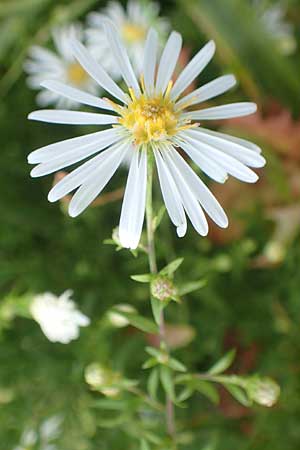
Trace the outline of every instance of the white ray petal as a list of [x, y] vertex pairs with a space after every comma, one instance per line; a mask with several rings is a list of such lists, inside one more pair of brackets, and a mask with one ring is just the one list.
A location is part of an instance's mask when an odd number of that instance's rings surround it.
[[155, 77], [156, 62], [158, 45], [158, 34], [154, 29], [150, 29], [148, 33], [145, 45], [143, 67], [143, 73], [142, 73], [144, 77], [145, 87], [147, 94], [149, 95], [153, 94]]
[[181, 100], [176, 103], [176, 109], [180, 109], [185, 107], [185, 105], [190, 106], [203, 102], [218, 96], [226, 92], [234, 86], [236, 85], [236, 78], [232, 75], [226, 75], [218, 78], [202, 86], [198, 89], [185, 96]]
[[46, 80], [41, 83], [41, 86], [55, 93], [72, 100], [79, 103], [111, 111], [115, 111], [109, 103], [109, 102], [76, 88], [67, 85], [67, 84], [54, 80]]
[[29, 56], [34, 59], [38, 62], [40, 62], [44, 64], [61, 64], [61, 60], [59, 59], [55, 53], [50, 50], [43, 47], [37, 46], [35, 45], [29, 48]]
[[79, 148], [85, 147], [91, 144], [97, 143], [96, 145], [100, 144], [103, 141], [109, 143], [118, 140], [119, 136], [121, 137], [117, 128], [113, 128], [104, 130], [82, 136], [76, 137], [52, 144], [46, 146], [38, 149], [30, 153], [28, 157], [28, 163], [33, 164], [47, 162], [68, 152], [77, 150]]
[[226, 171], [231, 175], [242, 181], [250, 183], [255, 183], [258, 179], [257, 174], [250, 169], [235, 158], [234, 158], [212, 146], [198, 140], [192, 139], [186, 136], [186, 138], [191, 144], [196, 149], [200, 152], [213, 160], [217, 163]]
[[188, 216], [192, 224], [195, 229], [200, 235], [205, 236], [208, 234], [208, 226], [207, 221], [200, 205], [194, 193], [186, 182], [180, 171], [180, 169], [177, 165], [175, 160], [172, 158], [171, 154], [176, 151], [175, 149], [169, 150], [166, 147], [163, 152], [163, 156], [168, 168], [171, 172], [181, 197], [182, 202]]
[[208, 64], [212, 58], [215, 52], [216, 48], [214, 41], [210, 41], [196, 54], [181, 73], [175, 83], [173, 88], [171, 92], [171, 98], [174, 100], [179, 97], [182, 92], [188, 87], [203, 70]]
[[128, 144], [126, 142], [122, 142], [110, 147], [109, 148], [85, 163], [67, 175], [54, 186], [50, 191], [48, 195], [48, 199], [50, 202], [54, 202], [64, 197], [75, 189], [81, 185], [99, 169], [100, 164], [102, 164], [107, 160], [114, 156], [115, 153], [122, 150], [126, 145], [128, 148]]
[[133, 89], [136, 95], [139, 96], [141, 92], [140, 89], [126, 50], [120, 39], [119, 32], [114, 25], [110, 20], [104, 20], [104, 25], [108, 40], [110, 44], [111, 49], [114, 54], [116, 64], [118, 67], [122, 76], [128, 87]]
[[171, 78], [175, 69], [179, 55], [181, 50], [182, 42], [182, 38], [180, 34], [176, 32], [172, 32], [168, 40], [161, 57], [158, 69], [156, 84], [156, 91], [159, 93], [164, 93]]
[[102, 161], [94, 171], [89, 178], [85, 180], [84, 184], [76, 191], [70, 203], [68, 212], [71, 217], [76, 217], [84, 211], [89, 205], [101, 192], [107, 184], [114, 174], [121, 163], [128, 150], [128, 146], [121, 146], [109, 157]]
[[188, 118], [192, 120], [217, 120], [233, 118], [245, 116], [255, 113], [257, 110], [256, 104], [249, 102], [244, 102], [240, 103], [236, 103], [219, 106], [209, 108], [201, 110], [189, 112], [182, 115], [184, 118]]
[[191, 189], [194, 193], [197, 199], [201, 205], [214, 222], [219, 226], [223, 228], [228, 228], [228, 220], [226, 215], [223, 209], [219, 203], [207, 187], [202, 181], [179, 154], [179, 153], [175, 151], [170, 153], [171, 157], [176, 164], [182, 176]]
[[121, 138], [116, 135], [105, 139], [96, 140], [84, 146], [77, 146], [76, 150], [72, 150], [65, 153], [35, 167], [31, 172], [31, 177], [38, 177], [42, 176], [47, 175], [63, 168], [65, 168], [82, 160], [96, 153], [117, 142]]
[[72, 43], [72, 49], [74, 56], [90, 76], [105, 90], [111, 94], [111, 95], [125, 103], [128, 103], [128, 99], [125, 94], [99, 64], [96, 61], [82, 44], [73, 38]]
[[250, 167], [259, 168], [263, 167], [266, 163], [265, 158], [258, 153], [251, 150], [237, 143], [229, 141], [217, 136], [214, 136], [205, 132], [202, 128], [195, 130], [186, 130], [184, 134], [185, 136], [189, 136], [195, 139], [208, 144], [229, 155], [238, 160], [242, 163]]
[[173, 223], [177, 229], [177, 233], [179, 237], [183, 237], [186, 233], [187, 228], [187, 224], [186, 217], [182, 203], [181, 198], [175, 183], [171, 174], [166, 164], [157, 149], [154, 149], [154, 153], [162, 195], [170, 218]]
[[145, 149], [142, 149], [139, 162], [139, 152], [135, 149], [131, 162], [126, 187], [122, 207], [119, 228], [119, 237], [121, 243], [125, 248], [136, 249], [140, 240], [145, 213], [145, 212], [147, 177], [147, 154]]
[[40, 110], [32, 112], [28, 115], [28, 119], [33, 120], [51, 123], [66, 124], [96, 125], [113, 124], [118, 122], [118, 117], [112, 115], [108, 115], [104, 114], [83, 112], [79, 111], [59, 110]]
[[205, 174], [211, 178], [215, 181], [220, 183], [224, 183], [228, 179], [228, 175], [226, 171], [218, 164], [212, 159], [195, 149], [193, 145], [188, 141], [188, 135], [187, 137], [182, 133], [182, 139], [175, 141], [180, 146]]
[[262, 151], [260, 147], [253, 143], [247, 140], [233, 136], [219, 132], [218, 132], [201, 127], [202, 132], [204, 132], [209, 135], [219, 137], [225, 140], [242, 146], [257, 153], [261, 153]]

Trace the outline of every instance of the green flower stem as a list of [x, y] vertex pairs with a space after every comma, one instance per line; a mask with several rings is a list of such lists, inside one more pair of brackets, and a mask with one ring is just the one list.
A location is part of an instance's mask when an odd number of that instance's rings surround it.
[[[156, 275], [157, 269], [154, 235], [155, 234], [153, 216], [152, 195], [153, 173], [153, 165], [154, 159], [152, 151], [149, 150], [148, 152], [147, 183], [146, 212], [147, 231], [148, 249], [148, 255], [150, 272]], [[166, 406], [165, 410], [167, 431], [172, 438], [174, 438], [176, 431], [175, 426], [175, 422], [174, 405], [170, 398], [167, 395], [166, 400]], [[160, 343], [165, 349], [168, 354], [168, 348], [166, 340], [164, 313], [162, 309], [159, 326], [159, 331]]]

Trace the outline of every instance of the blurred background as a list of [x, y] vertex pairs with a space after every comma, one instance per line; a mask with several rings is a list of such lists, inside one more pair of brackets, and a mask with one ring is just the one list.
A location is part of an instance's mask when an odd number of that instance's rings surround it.
[[[186, 436], [181, 448], [189, 450], [296, 450], [300, 448], [300, 273], [300, 120], [300, 0], [281, 1], [247, 0], [162, 0], [160, 14], [184, 37], [185, 47], [180, 59], [183, 64], [209, 39], [216, 40], [217, 52], [213, 62], [201, 75], [198, 83], [204, 83], [222, 74], [234, 73], [239, 81], [238, 88], [222, 97], [222, 103], [247, 100], [258, 102], [259, 112], [254, 116], [212, 124], [215, 129], [249, 139], [261, 146], [267, 161], [266, 168], [259, 171], [260, 181], [255, 185], [246, 185], [230, 179], [225, 185], [210, 183], [211, 188], [228, 213], [231, 227], [222, 231], [212, 224], [208, 238], [200, 238], [190, 225], [186, 238], [179, 240], [167, 217], [163, 218], [157, 236], [157, 249], [160, 268], [175, 257], [185, 257], [178, 275], [179, 279], [205, 279], [205, 287], [186, 297], [182, 305], [171, 306], [167, 318], [177, 339], [171, 344], [175, 353], [193, 371], [204, 371], [229, 348], [237, 348], [237, 357], [232, 370], [241, 374], [258, 373], [271, 376], [279, 382], [282, 391], [279, 403], [273, 408], [244, 408], [222, 390], [219, 405], [213, 405], [199, 393], [190, 401], [188, 409], [179, 410], [179, 417]], [[120, 191], [126, 178], [126, 170], [120, 170], [97, 203], [76, 220], [66, 216], [66, 203], [48, 204], [47, 194], [53, 182], [53, 176], [32, 180], [26, 157], [35, 148], [92, 131], [82, 127], [40, 124], [26, 121], [28, 113], [36, 109], [36, 93], [27, 86], [23, 66], [31, 44], [51, 47], [50, 34], [53, 27], [79, 20], [84, 22], [87, 13], [105, 7], [108, 2], [97, 0], [0, 0], [0, 133], [1, 137], [0, 224], [0, 449], [16, 449], [104, 450], [139, 449], [139, 444], [132, 439], [130, 418], [123, 412], [124, 421], [108, 420], [113, 413], [104, 409], [101, 394], [90, 391], [84, 377], [85, 368], [96, 361], [135, 379], [146, 377], [140, 368], [146, 357], [144, 347], [150, 338], [130, 327], [116, 328], [107, 319], [107, 312], [114, 304], [128, 303], [150, 317], [148, 287], [130, 280], [130, 275], [147, 272], [147, 258], [142, 255], [137, 259], [127, 250], [115, 251], [115, 247], [106, 243], [118, 221], [120, 210]], [[80, 338], [66, 345], [50, 342], [27, 311], [34, 294], [49, 292], [59, 295], [67, 289], [74, 290], [73, 298], [79, 309], [91, 319], [91, 325], [81, 330]], [[161, 201], [159, 189], [156, 184], [155, 201], [158, 210]], [[44, 430], [45, 438], [35, 437]]]

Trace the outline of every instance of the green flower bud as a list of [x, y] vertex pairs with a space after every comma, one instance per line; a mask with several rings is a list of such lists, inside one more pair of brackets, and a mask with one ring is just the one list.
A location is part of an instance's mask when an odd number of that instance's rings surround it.
[[151, 295], [161, 301], [164, 301], [176, 296], [177, 292], [176, 288], [173, 283], [170, 279], [164, 276], [157, 276], [151, 283]]
[[120, 380], [120, 375], [117, 373], [115, 373], [97, 363], [91, 363], [85, 370], [85, 379], [87, 383], [91, 388], [91, 389], [99, 391], [104, 395], [110, 397], [116, 396], [121, 392], [117, 384]]
[[255, 402], [260, 405], [268, 407], [272, 407], [277, 401], [279, 397], [280, 393], [280, 388], [276, 382], [269, 378], [263, 378], [255, 377], [250, 379], [247, 385], [247, 389], [249, 397]]
[[108, 318], [111, 324], [116, 327], [118, 328], [122, 328], [127, 326], [130, 322], [129, 321], [122, 313], [132, 313], [132, 314], [136, 313], [136, 309], [130, 305], [126, 304], [120, 304], [115, 306], [112, 310], [108, 312]]

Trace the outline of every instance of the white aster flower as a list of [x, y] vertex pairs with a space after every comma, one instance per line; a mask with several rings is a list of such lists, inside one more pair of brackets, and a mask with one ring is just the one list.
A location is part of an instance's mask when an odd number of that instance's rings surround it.
[[25, 60], [24, 69], [29, 75], [27, 79], [28, 84], [32, 89], [41, 90], [37, 97], [37, 103], [41, 106], [45, 106], [53, 104], [60, 108], [75, 108], [79, 106], [79, 102], [69, 99], [63, 98], [58, 94], [43, 87], [42, 82], [46, 79], [59, 80], [67, 83], [71, 86], [83, 89], [87, 91], [95, 94], [99, 92], [99, 85], [93, 80], [76, 60], [73, 55], [70, 42], [73, 37], [83, 42], [84, 34], [80, 25], [76, 24], [54, 29], [52, 34], [56, 52], [50, 50], [39, 46], [32, 46], [29, 50], [29, 59]]
[[30, 310], [33, 317], [39, 324], [46, 337], [52, 342], [68, 343], [73, 340], [78, 338], [79, 336], [80, 327], [87, 327], [90, 323], [89, 318], [76, 309], [76, 305], [71, 299], [72, 291], [68, 290], [58, 297], [51, 293], [45, 293], [36, 296], [30, 306]]
[[62, 421], [62, 417], [59, 415], [55, 415], [43, 421], [38, 430], [32, 428], [28, 428], [22, 433], [19, 445], [13, 450], [28, 450], [32, 448], [37, 448], [40, 450], [56, 450], [57, 446], [55, 444], [51, 443], [58, 438], [62, 432], [61, 427]]
[[176, 32], [172, 32], [160, 59], [156, 75], [158, 38], [156, 30], [150, 30], [146, 40], [140, 84], [135, 75], [126, 51], [114, 26], [107, 21], [105, 27], [110, 47], [130, 95], [121, 90], [79, 42], [73, 42], [74, 55], [88, 73], [120, 103], [97, 98], [59, 82], [47, 81], [43, 85], [64, 96], [115, 114], [44, 110], [34, 112], [29, 115], [30, 119], [47, 122], [68, 124], [111, 125], [108, 129], [46, 146], [31, 153], [28, 158], [29, 163], [38, 164], [31, 172], [32, 178], [46, 175], [93, 156], [51, 188], [48, 198], [53, 203], [77, 189], [69, 205], [69, 214], [75, 218], [99, 195], [126, 156], [130, 155], [131, 159], [128, 178], [122, 207], [119, 228], [120, 243], [125, 247], [135, 249], [139, 243], [145, 214], [147, 163], [150, 157], [155, 159], [163, 198], [170, 218], [176, 227], [178, 236], [185, 235], [187, 227], [186, 214], [199, 234], [205, 236], [209, 232], [204, 210], [219, 227], [228, 227], [227, 217], [217, 200], [180, 154], [180, 147], [202, 171], [217, 182], [224, 183], [229, 175], [250, 183], [257, 182], [258, 176], [249, 167], [262, 167], [266, 161], [260, 154], [261, 150], [255, 145], [247, 141], [203, 128], [198, 121], [225, 119], [247, 115], [256, 112], [256, 105], [252, 103], [237, 103], [189, 111], [187, 108], [222, 94], [235, 85], [236, 81], [233, 75], [222, 76], [206, 84], [188, 95], [184, 95], [185, 90], [202, 71], [212, 58], [215, 51], [215, 44], [211, 41], [199, 51], [182, 72], [174, 84], [171, 80], [182, 45], [181, 35]]
[[144, 46], [148, 31], [151, 27], [155, 28], [158, 33], [159, 37], [163, 43], [170, 27], [168, 21], [164, 18], [159, 17], [160, 5], [155, 2], [143, 2], [136, 0], [129, 0], [127, 4], [127, 9], [124, 9], [120, 3], [116, 1], [112, 1], [100, 12], [94, 12], [89, 14], [88, 19], [87, 40], [90, 51], [97, 61], [99, 58], [99, 52], [104, 53], [107, 55], [103, 62], [101, 61], [102, 66], [115, 78], [121, 77], [121, 73], [116, 64], [114, 55], [111, 52], [106, 37], [104, 26], [105, 19], [112, 20], [120, 33], [127, 50], [134, 69], [137, 73], [141, 71], [144, 51]]
[[294, 30], [293, 25], [286, 20], [286, 11], [283, 4], [280, 1], [268, 7], [260, 0], [252, 0], [257, 13], [266, 29], [269, 32], [273, 39], [277, 41], [278, 49], [284, 54], [289, 54], [293, 53], [296, 49], [296, 41], [294, 35]]

